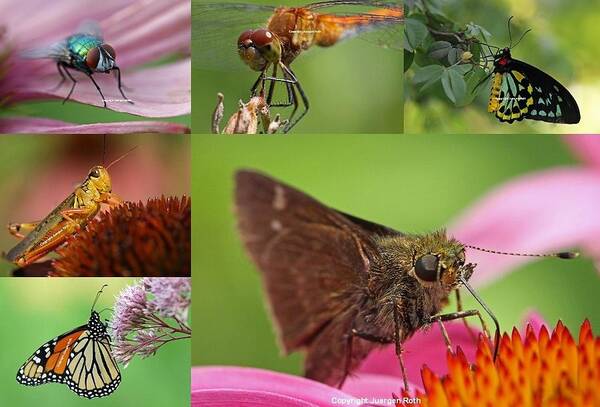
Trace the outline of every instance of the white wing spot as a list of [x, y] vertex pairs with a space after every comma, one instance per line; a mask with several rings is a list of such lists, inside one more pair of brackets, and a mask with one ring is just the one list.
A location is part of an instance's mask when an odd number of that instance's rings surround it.
[[276, 185], [275, 188], [274, 192], [273, 207], [275, 210], [281, 210], [285, 209], [287, 202], [286, 203], [285, 193], [284, 189], [279, 185]]

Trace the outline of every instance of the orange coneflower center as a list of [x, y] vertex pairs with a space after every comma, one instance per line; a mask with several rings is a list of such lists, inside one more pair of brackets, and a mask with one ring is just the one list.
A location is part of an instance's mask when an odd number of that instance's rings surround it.
[[499, 354], [497, 360], [493, 361], [488, 341], [481, 339], [478, 344], [475, 363], [470, 365], [460, 347], [456, 354], [448, 353], [448, 374], [440, 378], [425, 366], [422, 372], [425, 393], [417, 392], [416, 396], [420, 399], [422, 406], [492, 406], [496, 407], [511, 406], [541, 406], [545, 407], [560, 406], [600, 406], [600, 337], [594, 338], [590, 324], [587, 319], [581, 327], [577, 344], [568, 330], [559, 320], [551, 335], [544, 326], [537, 336], [531, 326], [527, 327], [524, 340], [516, 329], [512, 330], [512, 335], [504, 334], [501, 341]]

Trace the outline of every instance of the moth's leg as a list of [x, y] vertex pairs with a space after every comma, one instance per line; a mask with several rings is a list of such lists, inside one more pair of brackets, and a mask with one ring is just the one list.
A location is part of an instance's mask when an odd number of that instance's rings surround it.
[[[438, 323], [444, 337], [448, 350], [452, 351], [451, 343], [447, 332], [443, 324], [443, 322], [464, 318], [472, 316], [478, 316], [483, 327], [484, 332], [487, 337], [491, 342], [491, 338], [488, 331], [484, 321], [479, 311], [480, 310], [468, 310], [466, 311], [462, 311], [451, 313], [435, 315], [429, 318], [429, 323]], [[495, 349], [494, 354], [496, 354], [498, 343], [494, 344]]]
[[408, 392], [408, 385], [406, 369], [405, 368], [402, 357], [402, 347], [400, 335], [400, 316], [399, 316], [397, 304], [394, 302], [393, 306], [394, 326], [394, 335], [395, 349], [396, 355], [398, 359], [402, 374], [403, 378], [404, 386], [405, 391]]
[[37, 225], [40, 221], [34, 221], [36, 222], [22, 223], [12, 222], [8, 224], [8, 229], [10, 234], [20, 239], [24, 238], [26, 234], [32, 231]]
[[[468, 323], [466, 318], [462, 318], [462, 320], [469, 334], [474, 342], [477, 343], [477, 336]], [[456, 298], [457, 310], [458, 312], [462, 312], [463, 310], [460, 292], [461, 291], [457, 288], [455, 291]], [[481, 318], [480, 316], [480, 319], [484, 328], [484, 333], [486, 329], [485, 324]]]

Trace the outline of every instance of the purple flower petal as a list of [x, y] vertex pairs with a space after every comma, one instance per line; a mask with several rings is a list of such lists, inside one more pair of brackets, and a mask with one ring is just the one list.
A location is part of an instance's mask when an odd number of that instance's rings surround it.
[[[596, 245], [600, 234], [600, 174], [597, 170], [573, 168], [556, 168], [522, 176], [495, 189], [463, 214], [451, 229], [452, 234], [463, 243], [500, 251], [529, 253], [546, 253], [580, 245], [587, 246]], [[473, 250], [469, 250], [467, 258], [478, 265], [471, 279], [474, 285], [481, 285], [493, 281], [509, 270], [532, 259], [525, 257], [496, 255]]]
[[563, 140], [569, 145], [571, 149], [579, 158], [583, 162], [588, 165], [597, 169], [600, 169], [600, 136], [596, 135], [573, 135], [564, 137]]
[[38, 134], [42, 133], [51, 134], [120, 134], [143, 133], [155, 133], [182, 134], [191, 132], [189, 128], [181, 124], [166, 122], [142, 121], [122, 122], [102, 123], [79, 125], [56, 120], [30, 117], [24, 117], [20, 118], [10, 118], [0, 119], [0, 133], [7, 134]]
[[[144, 69], [136, 72], [123, 72], [123, 81], [131, 90], [125, 93], [135, 104], [127, 103], [119, 93], [116, 79], [111, 75], [93, 75], [107, 99], [107, 108], [116, 111], [147, 117], [169, 117], [187, 114], [191, 112], [191, 62], [189, 58], [182, 61], [153, 68]], [[58, 89], [54, 90], [59, 80], [59, 74], [49, 75], [32, 81], [22, 88], [12, 100], [14, 102], [26, 100], [50, 98], [63, 99], [68, 93], [70, 85], [64, 84]], [[73, 73], [78, 82], [71, 98], [72, 100], [101, 107], [103, 103], [99, 93], [90, 80], [82, 74]]]
[[[271, 406], [331, 406], [333, 398], [358, 401], [355, 398], [342, 391], [318, 382], [301, 377], [254, 368], [210, 366], [212, 367], [192, 367], [192, 378], [191, 382], [192, 396], [192, 406], [258, 405]], [[257, 404], [237, 404], [233, 401], [241, 402], [246, 397], [250, 400], [256, 400]], [[273, 404], [268, 404], [269, 401], [278, 401]]]

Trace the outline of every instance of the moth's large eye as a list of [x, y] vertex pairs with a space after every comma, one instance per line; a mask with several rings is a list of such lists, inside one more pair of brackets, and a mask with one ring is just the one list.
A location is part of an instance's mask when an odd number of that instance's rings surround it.
[[425, 281], [429, 282], [433, 282], [437, 280], [438, 274], [438, 267], [439, 261], [438, 257], [432, 254], [428, 254], [421, 257], [416, 261], [415, 266], [415, 272], [418, 278]]

